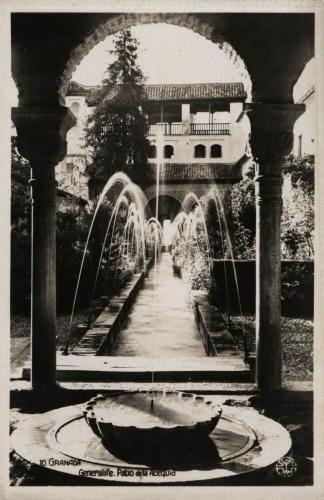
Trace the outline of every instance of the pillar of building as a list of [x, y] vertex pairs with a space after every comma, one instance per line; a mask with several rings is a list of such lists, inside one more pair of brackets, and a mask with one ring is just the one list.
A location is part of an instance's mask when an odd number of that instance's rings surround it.
[[66, 151], [66, 133], [75, 123], [75, 119], [71, 111], [64, 107], [46, 108], [13, 108], [12, 118], [17, 130], [17, 144], [19, 152], [30, 162], [32, 174], [31, 182], [32, 216], [32, 286], [31, 294], [32, 298], [31, 313], [31, 378], [32, 388], [38, 392], [47, 392], [56, 387], [56, 194], [55, 165], [64, 158]]
[[266, 391], [280, 390], [281, 384], [282, 350], [281, 352], [281, 237], [280, 226], [282, 202], [282, 181], [281, 168], [284, 158], [291, 151], [293, 144], [293, 130], [294, 122], [304, 110], [304, 105], [284, 104], [268, 104], [256, 103], [249, 106], [248, 114], [251, 124], [251, 150], [257, 165], [256, 178], [256, 321], [256, 381], [259, 388]]
[[190, 135], [190, 103], [182, 103], [181, 108], [182, 129], [183, 134], [186, 135]]

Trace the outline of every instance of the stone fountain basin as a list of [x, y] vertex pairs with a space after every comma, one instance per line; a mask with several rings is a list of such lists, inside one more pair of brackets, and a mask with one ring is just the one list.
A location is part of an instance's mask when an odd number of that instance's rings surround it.
[[86, 421], [94, 433], [103, 440], [109, 448], [113, 447], [123, 451], [136, 449], [145, 455], [149, 455], [157, 449], [166, 451], [175, 450], [179, 447], [186, 449], [207, 438], [219, 421], [222, 411], [221, 406], [211, 401], [206, 397], [180, 392], [154, 391], [152, 392], [135, 392], [101, 395], [92, 398], [86, 405], [83, 412]]

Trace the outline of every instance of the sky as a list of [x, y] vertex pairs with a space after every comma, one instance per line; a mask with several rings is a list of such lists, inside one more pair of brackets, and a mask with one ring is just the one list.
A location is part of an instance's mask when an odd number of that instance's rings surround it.
[[[167, 83], [189, 83], [241, 81], [239, 72], [228, 59], [222, 50], [218, 48], [216, 44], [195, 33], [187, 28], [163, 24], [135, 26], [131, 30], [132, 34], [140, 43], [138, 51], [138, 63], [147, 79], [146, 84]], [[114, 58], [106, 51], [113, 48], [113, 35], [100, 43], [83, 59], [71, 78], [80, 83], [88, 85], [95, 85], [100, 84], [107, 66]]]

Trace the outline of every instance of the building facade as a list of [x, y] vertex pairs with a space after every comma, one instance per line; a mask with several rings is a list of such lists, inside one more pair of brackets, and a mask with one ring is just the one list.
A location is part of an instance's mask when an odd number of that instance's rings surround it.
[[[221, 192], [226, 193], [234, 182], [238, 182], [242, 175], [242, 167], [249, 157], [248, 139], [249, 135], [249, 121], [243, 111], [243, 105], [246, 95], [242, 82], [241, 83], [185, 84], [147, 85], [144, 89], [145, 102], [142, 108], [148, 119], [148, 137], [151, 145], [149, 157], [149, 166], [152, 176], [152, 185], [145, 189], [148, 201], [153, 200], [155, 196], [155, 178], [157, 161], [162, 165], [159, 181], [163, 184], [163, 195], [174, 199], [181, 205], [187, 192], [194, 192], [198, 197], [206, 193], [212, 183], [218, 185]], [[87, 198], [88, 194], [86, 167], [90, 155], [84, 147], [84, 130], [86, 121], [94, 106], [93, 96], [94, 88], [79, 85], [75, 82], [71, 82], [66, 97], [66, 103], [77, 119], [77, 124], [67, 133], [67, 155], [57, 168], [57, 179], [61, 188]], [[163, 218], [171, 216], [165, 213]], [[159, 208], [163, 211], [163, 203]]]
[[293, 152], [295, 156], [311, 155], [315, 155], [315, 151], [316, 123], [315, 119], [316, 113], [315, 86], [311, 85], [298, 100], [298, 104], [304, 104], [306, 107], [305, 111], [296, 121], [294, 129], [294, 145]]

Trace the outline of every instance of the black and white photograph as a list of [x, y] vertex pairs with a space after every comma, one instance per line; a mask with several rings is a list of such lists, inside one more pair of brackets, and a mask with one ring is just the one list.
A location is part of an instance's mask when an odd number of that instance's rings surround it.
[[[5, 460], [7, 475], [3, 498], [85, 498], [121, 498], [187, 498], [238, 498], [251, 486], [251, 498], [297, 498], [322, 499], [316, 474], [321, 458], [316, 426], [323, 417], [322, 396], [314, 390], [320, 345], [321, 309], [318, 261], [322, 251], [318, 235], [320, 147], [321, 64], [317, 49], [323, 1], [313, 2], [236, 2], [152, 2], [9, 2], [3, 17], [8, 26], [6, 101], [8, 157], [2, 166], [7, 180], [8, 204], [1, 215], [8, 229], [6, 267], [9, 282], [3, 295], [8, 317], [8, 350], [5, 354], [8, 384], [4, 426], [8, 441]], [[314, 405], [320, 413], [314, 424]]]

